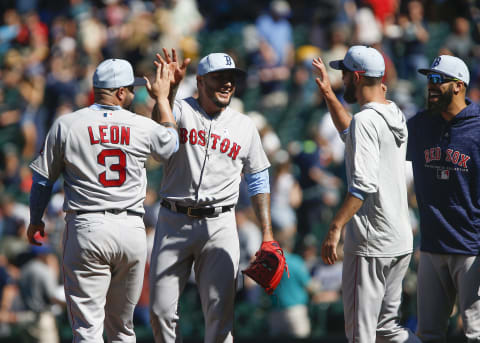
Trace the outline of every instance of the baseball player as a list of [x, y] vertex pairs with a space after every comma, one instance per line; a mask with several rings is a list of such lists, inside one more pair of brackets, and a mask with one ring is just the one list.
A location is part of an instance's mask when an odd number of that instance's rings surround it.
[[[91, 106], [60, 117], [55, 121], [48, 133], [42, 152], [30, 165], [34, 173], [30, 201], [31, 222], [27, 233], [30, 244], [41, 245], [35, 234], [45, 235], [42, 216], [50, 196], [53, 182], [62, 174], [64, 180], [66, 221], [63, 243], [63, 270], [66, 301], [73, 334], [73, 342], [103, 342], [104, 325], [109, 342], [136, 342], [133, 326], [133, 312], [141, 291], [147, 250], [143, 219], [144, 209], [143, 204], [146, 194], [146, 176], [145, 163], [149, 155], [159, 160], [167, 160], [178, 148], [178, 136], [168, 100], [171, 73], [165, 64], [156, 62], [156, 75], [153, 84], [146, 79], [135, 78], [132, 67], [128, 61], [120, 59], [108, 59], [98, 65], [93, 77], [95, 103]], [[156, 102], [152, 115], [159, 123], [126, 110], [134, 98], [134, 86], [146, 85], [149, 94]]]
[[333, 264], [337, 259], [337, 246], [343, 228], [346, 224], [342, 284], [346, 335], [350, 343], [395, 342], [421, 342], [412, 332], [399, 325], [399, 309], [401, 301], [402, 282], [411, 258], [413, 239], [409, 219], [405, 173], [405, 162], [407, 135], [406, 119], [396, 104], [386, 99], [382, 79], [385, 69], [384, 59], [376, 49], [364, 46], [351, 46], [344, 59], [330, 62], [332, 68], [342, 70], [345, 88], [344, 99], [351, 104], [357, 102], [363, 107], [351, 118], [334, 94], [324, 64], [320, 58], [313, 60], [313, 66], [320, 77], [315, 80], [326, 101], [336, 127], [345, 143], [345, 148], [348, 191], [344, 202], [332, 221], [322, 245], [321, 255], [324, 263]]
[[412, 117], [407, 123], [409, 131], [407, 158], [412, 161], [415, 188], [420, 216], [420, 228], [421, 236], [418, 275], [418, 322], [417, 333], [423, 342], [445, 342], [449, 318], [457, 297], [464, 330], [469, 342], [480, 342], [480, 336], [480, 205], [479, 201], [480, 185], [479, 171], [480, 167], [480, 107], [466, 98], [466, 89], [470, 81], [469, 70], [463, 61], [457, 57], [444, 55], [436, 58], [429, 69], [419, 69], [420, 74], [426, 74], [428, 81], [428, 96], [427, 109]]
[[[270, 164], [262, 147], [259, 135], [252, 120], [228, 106], [235, 91], [236, 81], [244, 72], [237, 68], [232, 57], [224, 53], [212, 53], [202, 58], [199, 62], [197, 73], [198, 98], [191, 98], [175, 101], [173, 113], [179, 128], [180, 144], [179, 151], [166, 162], [160, 192], [162, 199], [152, 253], [150, 275], [150, 290], [151, 322], [156, 342], [181, 342], [178, 311], [179, 298], [189, 277], [193, 265], [205, 320], [205, 343], [232, 342], [232, 331], [234, 316], [234, 302], [239, 261], [239, 244], [234, 212], [234, 207], [238, 198], [241, 173], [245, 174], [252, 203], [263, 230], [263, 242], [272, 241], [268, 168]], [[175, 80], [174, 91], [183, 78], [178, 76]], [[170, 62], [169, 54], [164, 57]]]

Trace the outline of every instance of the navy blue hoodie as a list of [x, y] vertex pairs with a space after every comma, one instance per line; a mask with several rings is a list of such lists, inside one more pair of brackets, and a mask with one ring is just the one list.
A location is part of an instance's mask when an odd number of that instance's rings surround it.
[[468, 106], [459, 113], [455, 118], [448, 122], [439, 115], [433, 115], [426, 112], [420, 112], [409, 120], [407, 124], [409, 132], [407, 152], [407, 159], [412, 161], [413, 167], [415, 190], [420, 213], [421, 250], [432, 253], [478, 255], [480, 251], [480, 106], [467, 101]]

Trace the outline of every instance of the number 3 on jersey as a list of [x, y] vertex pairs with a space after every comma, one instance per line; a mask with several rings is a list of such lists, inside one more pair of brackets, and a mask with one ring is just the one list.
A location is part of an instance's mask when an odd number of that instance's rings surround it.
[[[126, 156], [124, 152], [120, 149], [103, 149], [97, 157], [98, 163], [108, 168], [116, 174], [118, 173], [118, 178], [107, 178], [107, 171], [102, 172], [99, 176], [99, 182], [105, 187], [116, 187], [120, 186], [125, 182], [126, 176]], [[112, 163], [107, 167], [106, 161], [108, 162], [109, 159], [113, 159], [119, 163]]]

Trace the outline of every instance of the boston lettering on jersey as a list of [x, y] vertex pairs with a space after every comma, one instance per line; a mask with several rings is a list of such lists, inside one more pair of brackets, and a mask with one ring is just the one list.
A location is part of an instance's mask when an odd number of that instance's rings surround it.
[[[241, 146], [235, 142], [231, 142], [227, 137], [221, 140], [221, 136], [213, 133], [210, 135], [212, 142], [211, 149], [216, 150], [218, 146], [221, 153], [228, 153], [228, 157], [232, 158], [232, 160], [235, 160], [241, 148]], [[206, 133], [203, 129], [198, 131], [194, 128], [189, 131], [185, 128], [179, 128], [180, 143], [185, 145], [188, 141], [192, 145], [196, 145], [205, 146], [207, 141], [206, 137]]]
[[[457, 165], [462, 168], [467, 168], [467, 163], [471, 157], [458, 151], [454, 151], [453, 149], [447, 149], [445, 152], [445, 161]], [[440, 147], [433, 147], [435, 148], [425, 149], [424, 151], [425, 163], [429, 163], [432, 161], [440, 161], [442, 156], [442, 152]]]
[[113, 125], [109, 126], [105, 125], [100, 125], [97, 127], [88, 126], [88, 131], [91, 145], [102, 143], [109, 143], [126, 145], [130, 145], [130, 127]]

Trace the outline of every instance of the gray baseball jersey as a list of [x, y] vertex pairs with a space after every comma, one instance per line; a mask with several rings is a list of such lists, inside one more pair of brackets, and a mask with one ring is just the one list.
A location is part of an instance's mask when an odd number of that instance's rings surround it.
[[[193, 264], [206, 324], [205, 333], [205, 342], [232, 342], [233, 315], [240, 251], [234, 211], [230, 210], [210, 217], [195, 218], [162, 207], [159, 214], [151, 260], [150, 289], [151, 321], [156, 342], [171, 343], [180, 341], [178, 325], [178, 302], [180, 295], [186, 284]], [[266, 169], [270, 165], [263, 149], [257, 129], [250, 118], [228, 107], [215, 117], [208, 116], [193, 97], [175, 102], [174, 113], [179, 127], [180, 145], [179, 150], [166, 162], [160, 195], [172, 203], [176, 202], [184, 206], [211, 207], [229, 206], [237, 203], [241, 173], [255, 173]]]
[[92, 211], [110, 209], [127, 209], [144, 214], [143, 203], [146, 192], [146, 175], [145, 162], [150, 154], [158, 160], [163, 160], [172, 154], [176, 145], [173, 130], [158, 124], [152, 120], [124, 109], [114, 110], [97, 107], [93, 106], [62, 116], [56, 120], [49, 132], [42, 153], [30, 164], [31, 168], [43, 176], [53, 181], [62, 173], [65, 181], [65, 211], [75, 210]]
[[164, 127], [149, 119], [120, 108], [94, 105], [58, 118], [48, 132], [43, 151], [31, 164], [31, 168], [53, 182], [62, 174], [64, 178], [66, 223], [63, 240], [63, 257], [62, 264], [67, 308], [75, 342], [102, 342], [104, 327], [109, 341], [134, 342], [135, 338], [132, 321], [133, 312], [140, 295], [145, 267], [147, 246], [143, 220], [143, 203], [146, 193], [146, 176], [145, 163], [150, 153], [158, 160], [168, 159], [175, 150], [178, 142], [175, 130]]
[[179, 129], [180, 149], [168, 161], [165, 166], [160, 195], [162, 197], [181, 202], [188, 205], [211, 206], [222, 206], [236, 204], [238, 197], [241, 172], [255, 173], [263, 170], [271, 166], [262, 147], [260, 137], [253, 121], [247, 116], [228, 107], [218, 116], [211, 119], [203, 110], [194, 98], [188, 98], [183, 100], [175, 102], [174, 113]]

